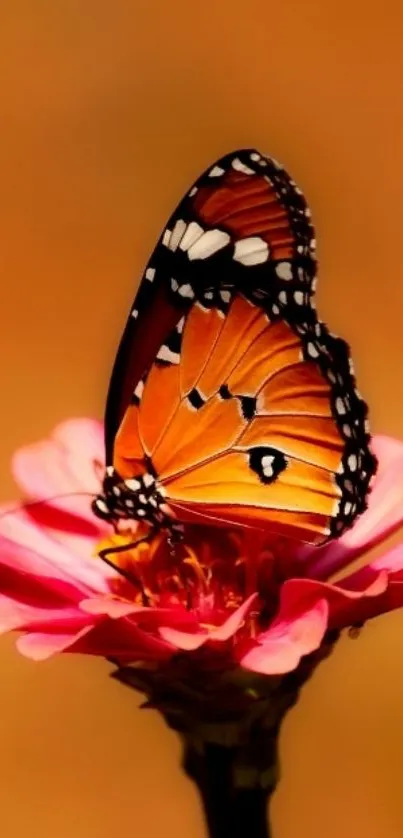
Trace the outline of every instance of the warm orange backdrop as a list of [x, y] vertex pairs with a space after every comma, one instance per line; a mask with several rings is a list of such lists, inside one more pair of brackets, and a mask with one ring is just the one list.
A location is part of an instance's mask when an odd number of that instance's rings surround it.
[[[0, 6], [1, 382], [1, 497], [13, 492], [8, 463], [13, 447], [46, 434], [55, 422], [70, 415], [101, 415], [111, 359], [139, 275], [164, 221], [189, 182], [213, 159], [234, 147], [254, 144], [284, 161], [308, 196], [317, 225], [321, 263], [320, 314], [352, 342], [362, 389], [372, 404], [373, 429], [403, 436], [402, 218], [403, 214], [402, 7], [398, 0], [276, 0], [204, 0], [200, 3], [176, 0], [7, 0]], [[9, 638], [0, 643], [0, 832], [6, 838], [106, 838], [110, 836], [202, 838], [204, 832], [196, 792], [179, 771], [179, 745], [154, 713], [137, 711], [135, 696], [108, 680], [104, 662], [68, 657], [40, 665], [19, 658]], [[403, 613], [370, 624], [358, 642], [344, 641], [307, 688], [282, 732], [283, 781], [272, 808], [276, 838], [401, 838], [403, 832]]]

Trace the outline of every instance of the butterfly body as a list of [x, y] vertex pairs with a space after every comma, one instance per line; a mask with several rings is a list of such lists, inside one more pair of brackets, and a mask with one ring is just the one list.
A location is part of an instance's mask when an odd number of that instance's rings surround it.
[[147, 266], [117, 356], [106, 409], [106, 441], [107, 467], [102, 494], [94, 503], [96, 513], [113, 521], [130, 517], [171, 533], [188, 523], [259, 528], [315, 544], [343, 532], [363, 510], [375, 463], [369, 448], [366, 405], [357, 392], [348, 347], [318, 319], [313, 301], [316, 273], [315, 242], [310, 213], [301, 192], [279, 164], [251, 149], [228, 154], [204, 173], [186, 195], [170, 219]]
[[160, 529], [164, 527], [170, 528], [172, 521], [172, 516], [165, 500], [163, 488], [156, 481], [154, 470], [149, 470], [136, 476], [123, 480], [114, 469], [110, 469], [103, 482], [103, 495], [95, 500], [94, 505], [98, 515], [108, 520], [133, 519], [142, 520], [154, 528]]

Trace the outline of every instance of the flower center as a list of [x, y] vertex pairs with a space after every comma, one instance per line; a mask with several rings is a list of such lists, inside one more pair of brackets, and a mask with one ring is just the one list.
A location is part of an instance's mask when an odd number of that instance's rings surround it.
[[97, 553], [117, 569], [118, 575], [111, 581], [111, 587], [115, 595], [137, 603], [154, 607], [183, 607], [194, 612], [205, 626], [215, 624], [241, 605], [250, 594], [258, 592], [262, 601], [259, 610], [265, 620], [270, 618], [278, 605], [278, 593], [281, 582], [281, 564], [276, 561], [274, 548], [254, 533], [253, 538], [237, 531], [221, 531], [217, 528], [195, 527], [186, 527], [183, 539], [177, 543], [170, 542], [168, 534], [160, 532], [147, 538], [148, 529], [140, 524], [135, 533], [130, 531], [113, 534], [98, 547]]

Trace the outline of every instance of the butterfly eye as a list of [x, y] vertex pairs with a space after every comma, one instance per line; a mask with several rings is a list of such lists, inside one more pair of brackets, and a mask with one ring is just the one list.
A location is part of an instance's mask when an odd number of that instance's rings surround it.
[[253, 448], [249, 452], [249, 463], [250, 467], [258, 476], [262, 483], [268, 484], [272, 483], [287, 466], [287, 462], [284, 454], [271, 447], [263, 446]]

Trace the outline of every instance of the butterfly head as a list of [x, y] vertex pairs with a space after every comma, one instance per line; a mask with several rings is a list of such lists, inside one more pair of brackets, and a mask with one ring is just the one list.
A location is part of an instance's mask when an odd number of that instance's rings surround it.
[[155, 477], [150, 471], [129, 479], [123, 479], [112, 467], [108, 467], [103, 482], [103, 492], [96, 496], [92, 504], [93, 512], [99, 517], [112, 523], [117, 522], [121, 519], [132, 519], [146, 523], [157, 529], [168, 527], [172, 519], [169, 508], [166, 504], [162, 487], [158, 485]]

